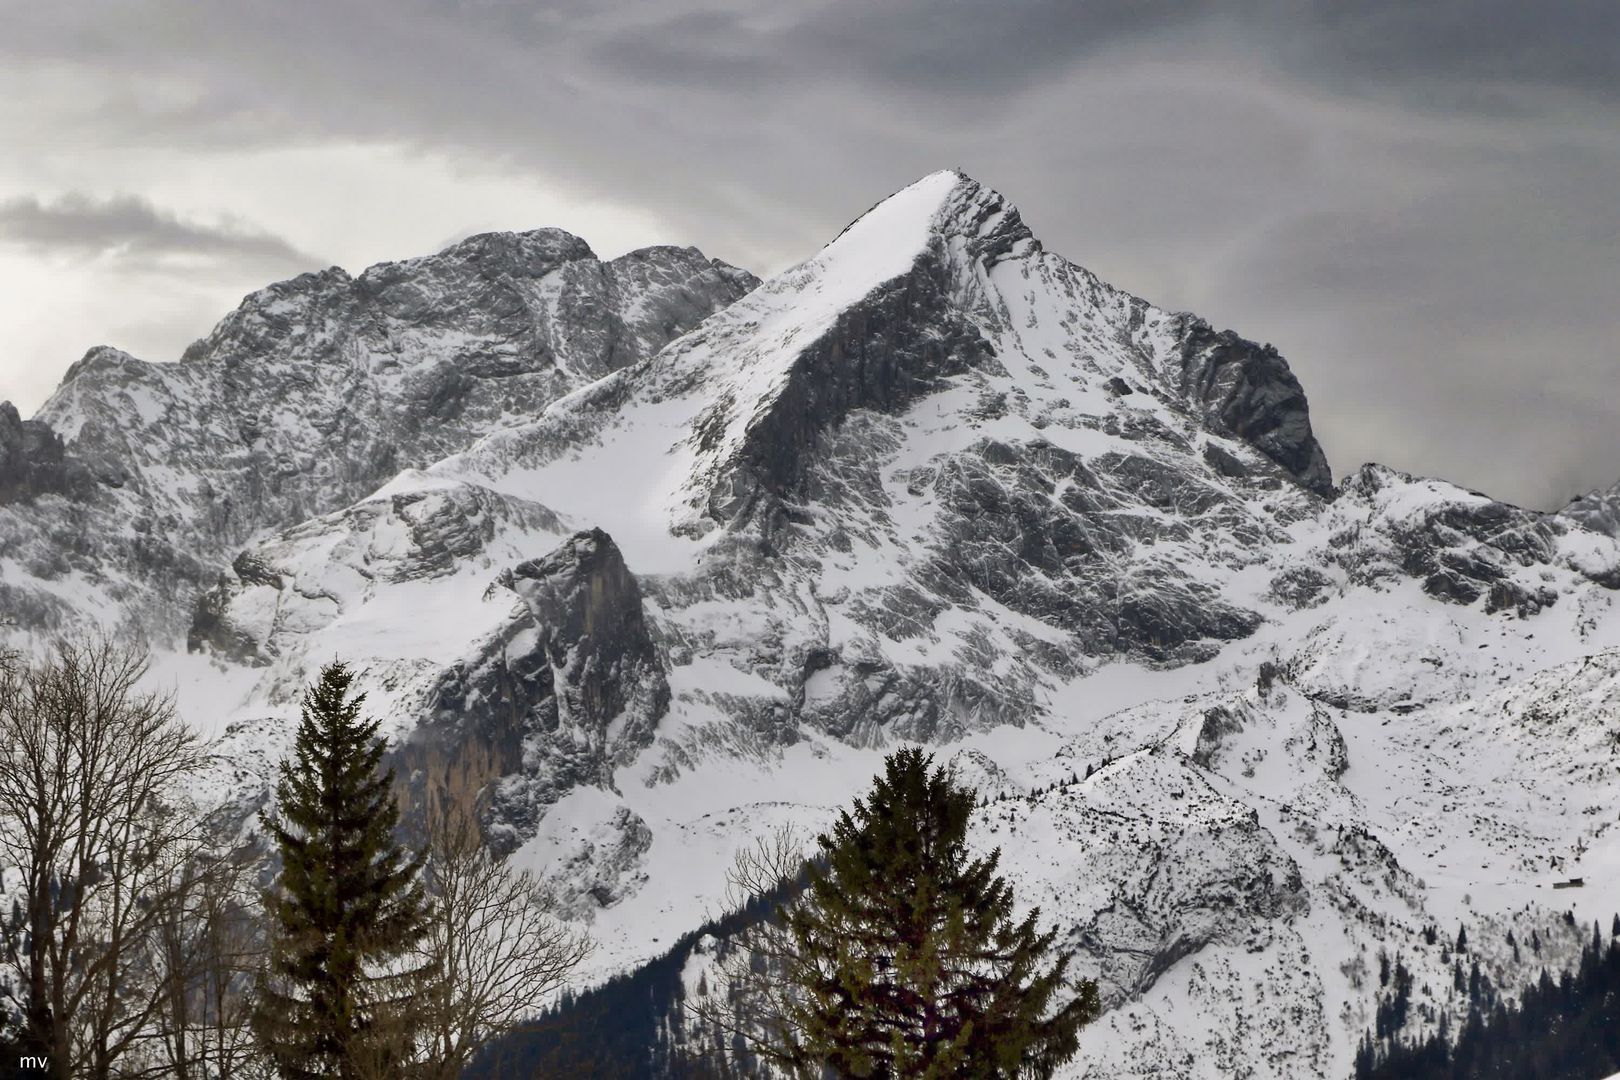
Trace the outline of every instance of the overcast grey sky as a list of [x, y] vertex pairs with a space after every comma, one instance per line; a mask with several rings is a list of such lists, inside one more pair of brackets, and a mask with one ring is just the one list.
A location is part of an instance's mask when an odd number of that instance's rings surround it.
[[583, 236], [605, 257], [648, 243], [684, 243], [765, 274], [806, 257], [869, 204], [930, 170], [956, 165], [1011, 197], [1047, 246], [1165, 307], [1187, 309], [1282, 349], [1301, 378], [1336, 475], [1368, 459], [1448, 478], [1527, 505], [1547, 506], [1620, 476], [1620, 11], [1614, 0], [1244, 0], [1198, 3], [1157, 0], [578, 0], [117, 2], [0, 0], [0, 396], [31, 412], [89, 345], [108, 343], [155, 360], [174, 358], [250, 289], [302, 270], [423, 254], [472, 231], [557, 225]]

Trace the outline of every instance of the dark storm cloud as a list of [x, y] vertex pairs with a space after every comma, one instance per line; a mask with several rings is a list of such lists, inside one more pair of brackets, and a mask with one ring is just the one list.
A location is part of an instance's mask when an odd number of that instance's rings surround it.
[[[1273, 34], [1299, 69], [1353, 76], [1363, 88], [1376, 88], [1381, 80], [1395, 80], [1422, 88], [1470, 83], [1485, 87], [1511, 85], [1583, 92], [1611, 100], [1620, 95], [1620, 7], [1609, 0], [1560, 0], [1528, 3], [1523, 0], [1382, 0], [1352, 3], [1321, 0], [1308, 6], [1309, 16], [1304, 32]], [[1278, 27], [1287, 27], [1298, 8], [1286, 0], [1274, 0], [1260, 9]]]
[[1157, 40], [1195, 41], [1215, 35], [1246, 42], [1305, 80], [1378, 94], [1444, 94], [1448, 105], [1491, 104], [1486, 88], [1562, 88], [1610, 98], [1620, 94], [1620, 6], [1606, 0], [1560, 0], [1535, 4], [1514, 0], [1359, 0], [1088, 0], [1017, 0], [1004, 4], [976, 0], [838, 0], [794, 5], [776, 19], [760, 20], [747, 8], [681, 10], [673, 4], [664, 18], [611, 23], [561, 19], [560, 24], [599, 41], [594, 55], [617, 63], [627, 77], [689, 82], [812, 70], [863, 76], [904, 88], [967, 98], [1023, 89], [1058, 70], [1114, 47]]
[[187, 221], [135, 195], [116, 195], [101, 200], [74, 192], [50, 202], [27, 196], [0, 201], [0, 243], [42, 254], [103, 257], [150, 266], [202, 261], [211, 264], [223, 261], [271, 272], [318, 267], [321, 263], [281, 238], [243, 224], [227, 221], [212, 225]]
[[746, 11], [681, 11], [659, 20], [595, 31], [602, 36], [593, 53], [629, 78], [648, 81], [713, 82], [734, 79], [857, 77], [969, 99], [1016, 90], [1113, 43], [1174, 24], [1196, 14], [1197, 6], [1160, 0], [1100, 0], [1085, 4], [1039, 0], [1001, 5], [965, 0], [900, 0], [892, 3], [842, 2], [798, 5], [778, 18], [762, 20]]
[[85, 85], [40, 116], [14, 120], [51, 145], [124, 145], [196, 154], [299, 145], [400, 144], [657, 213], [683, 241], [764, 271], [805, 255], [878, 197], [937, 167], [958, 165], [1014, 198], [1048, 246], [1161, 304], [1188, 308], [1284, 348], [1307, 387], [1330, 456], [1341, 473], [1370, 457], [1535, 504], [1620, 477], [1620, 397], [1616, 392], [1620, 278], [1613, 242], [1620, 224], [1620, 5], [1607, 0], [1361, 0], [1061, 0], [576, 0], [572, 2], [283, 0], [279, 3], [47, 5], [1, 0], [0, 78], [78, 71]]
[[[1620, 94], [1620, 6], [1605, 0], [1562, 0], [1533, 4], [1507, 0], [1367, 0], [1349, 5], [1335, 0], [1010, 0], [856, 0], [711, 3], [677, 0], [570, 3], [310, 0], [222, 5], [37, 5], [1, 3], [8, 27], [0, 52], [19, 64], [106, 64], [199, 79], [206, 93], [194, 99], [147, 101], [111, 93], [89, 112], [130, 135], [178, 136], [185, 128], [218, 140], [296, 139], [295, 132], [387, 136], [420, 132], [442, 137], [451, 121], [476, 142], [486, 124], [539, 104], [559, 115], [575, 109], [594, 116], [615, 102], [618, 81], [716, 92], [846, 81], [855, 114], [862, 90], [878, 84], [910, 98], [944, 94], [971, 107], [990, 106], [1110, 49], [1171, 44], [1251, 53], [1254, 61], [1281, 66], [1303, 82], [1427, 100], [1442, 92], [1451, 105], [1517, 89], [1552, 88], [1610, 98]], [[680, 102], [636, 102], [646, 112]]]

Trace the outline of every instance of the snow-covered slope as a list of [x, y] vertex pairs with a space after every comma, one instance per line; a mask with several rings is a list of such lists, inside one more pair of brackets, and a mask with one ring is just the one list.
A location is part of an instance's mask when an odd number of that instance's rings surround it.
[[[651, 633], [666, 664], [671, 702], [639, 770], [667, 782], [716, 751], [767, 754], [816, 733], [864, 746], [904, 737], [938, 741], [1035, 717], [1041, 695], [1123, 654], [1163, 664], [1207, 657], [1264, 621], [1249, 603], [1258, 562], [1319, 504], [1328, 479], [1297, 386], [1274, 353], [1156, 310], [1044, 252], [1001, 197], [956, 174], [940, 173], [882, 203], [811, 260], [769, 282], [659, 353], [554, 403], [537, 421], [496, 432], [425, 471], [403, 473], [366, 502], [294, 529], [246, 554], [205, 601], [192, 643], [267, 666], [261, 696], [286, 700], [321, 655], [374, 648], [406, 714], [439, 716], [443, 680], [525, 662], [506, 644], [529, 615], [498, 583], [470, 608], [468, 574], [491, 581], [502, 563], [549, 550], [575, 529], [602, 528], [642, 583]], [[410, 650], [387, 626], [413, 610]], [[507, 709], [484, 692], [470, 708]], [[530, 771], [537, 786], [560, 792], [543, 770]], [[605, 740], [613, 716], [593, 720]]]
[[[1620, 540], [1570, 521], [1371, 464], [1333, 486], [1298, 384], [1277, 352], [1126, 295], [1043, 248], [1004, 198], [959, 173], [937, 173], [881, 203], [808, 261], [733, 299], [751, 281], [690, 255], [659, 255], [686, 313], [619, 353], [605, 345], [467, 390], [455, 424], [404, 424], [418, 396], [371, 358], [344, 377], [377, 401], [332, 430], [328, 462], [369, 461], [366, 481], [317, 465], [229, 551], [195, 543], [192, 618], [160, 665], [190, 716], [224, 738], [233, 767], [215, 779], [221, 794], [252, 801], [288, 735], [298, 688], [333, 654], [362, 666], [371, 706], [388, 714], [406, 776], [454, 773], [484, 792], [489, 840], [542, 872], [602, 943], [593, 974], [648, 957], [716, 908], [734, 850], [778, 823], [814, 828], [863, 787], [896, 741], [925, 741], [993, 796], [975, 832], [1080, 953], [1114, 1007], [1091, 1034], [1077, 1077], [1343, 1075], [1375, 1005], [1379, 950], [1401, 956], [1421, 987], [1413, 1031], [1458, 1010], [1448, 946], [1464, 924], [1484, 971], [1506, 988], [1572, 951], [1585, 934], [1559, 915], [1606, 916], [1620, 881], [1613, 699], [1620, 690]], [[6, 530], [86, 528], [74, 485], [100, 485], [61, 395], [44, 416], [65, 440], [1, 414], [0, 489], [32, 492], [0, 510]], [[460, 326], [413, 340], [417, 373], [463, 348], [491, 358], [505, 292], [465, 295], [388, 268], [416, 327]], [[261, 331], [233, 315], [184, 368], [235, 384], [244, 417], [270, 417], [276, 393], [249, 378]], [[131, 440], [140, 402], [80, 380], [78, 412]], [[62, 581], [7, 554], [0, 586], [81, 604]], [[285, 312], [277, 340], [328, 340], [313, 302]], [[173, 468], [172, 491], [203, 482], [194, 458], [165, 466], [155, 450], [141, 476]], [[585, 256], [526, 279], [552, 290], [559, 275], [608, 272]], [[328, 353], [315, 347], [285, 369], [318, 383]], [[383, 464], [369, 450], [378, 424], [402, 451]], [[1509, 950], [1506, 931], [1544, 951]]]

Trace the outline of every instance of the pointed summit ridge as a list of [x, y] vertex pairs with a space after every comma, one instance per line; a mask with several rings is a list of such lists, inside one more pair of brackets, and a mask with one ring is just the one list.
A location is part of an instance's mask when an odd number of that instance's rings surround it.
[[[1052, 441], [1071, 453], [1092, 454], [1121, 438], [1121, 417], [1155, 415], [1190, 434], [1200, 428], [1247, 443], [1298, 484], [1320, 495], [1331, 490], [1326, 465], [1311, 433], [1302, 390], [1275, 351], [1212, 330], [1199, 319], [1165, 313], [1045, 250], [1004, 197], [957, 171], [930, 174], [872, 207], [811, 258], [767, 281], [655, 357], [559, 402], [536, 424], [496, 435], [441, 469], [555, 506], [558, 490], [574, 492], [599, 515], [591, 484], [575, 480], [588, 462], [617, 461], [625, 481], [625, 520], [604, 521], [637, 571], [679, 571], [701, 550], [670, 541], [672, 536], [696, 540], [757, 521], [770, 533], [797, 519], [819, 453], [854, 414], [900, 416], [927, 396], [956, 420], [942, 423], [930, 444], [941, 454], [964, 448], [989, 434], [982, 402], [998, 402], [1000, 438]], [[1127, 402], [1115, 387], [1145, 391]]]
[[935, 244], [958, 244], [969, 257], [994, 259], [1005, 252], [1037, 253], [1042, 247], [1023, 223], [1018, 211], [1001, 195], [958, 170], [945, 170], [928, 175], [888, 197], [850, 224], [808, 265], [826, 265], [836, 259], [843, 266], [863, 264], [892, 270], [889, 278], [909, 270], [916, 257]]

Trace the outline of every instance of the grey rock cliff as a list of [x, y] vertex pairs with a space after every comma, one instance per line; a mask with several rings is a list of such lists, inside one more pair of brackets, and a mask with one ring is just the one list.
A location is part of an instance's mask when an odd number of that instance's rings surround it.
[[1620, 537], [1620, 482], [1610, 486], [1593, 490], [1575, 498], [1558, 513], [1560, 517], [1594, 531], [1613, 537]]
[[651, 744], [658, 721], [669, 704], [669, 688], [643, 612], [641, 592], [612, 539], [598, 529], [577, 534], [544, 558], [528, 561], [502, 573], [491, 588], [519, 598], [506, 622], [467, 660], [444, 671], [428, 695], [426, 718], [399, 752], [403, 770], [417, 785], [438, 779], [464, 791], [486, 793], [480, 809], [487, 837], [499, 850], [508, 851], [532, 835], [539, 818], [552, 803], [581, 785], [613, 789], [613, 772]]
[[1312, 432], [1304, 390], [1274, 346], [1259, 346], [1230, 331], [1216, 331], [1201, 319], [1187, 316], [1181, 338], [1182, 390], [1202, 405], [1206, 418], [1257, 447], [1314, 493], [1328, 497], [1334, 488], [1327, 460]]
[[10, 503], [27, 502], [47, 493], [81, 497], [93, 482], [88, 470], [66, 453], [63, 441], [45, 422], [37, 420], [23, 421], [11, 402], [0, 402], [0, 507]]

